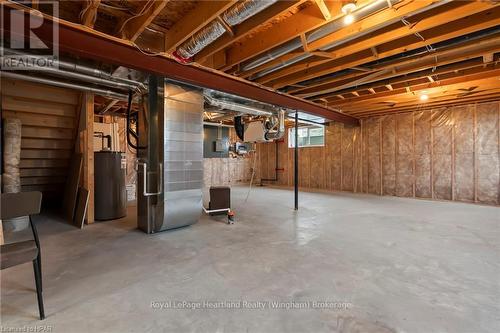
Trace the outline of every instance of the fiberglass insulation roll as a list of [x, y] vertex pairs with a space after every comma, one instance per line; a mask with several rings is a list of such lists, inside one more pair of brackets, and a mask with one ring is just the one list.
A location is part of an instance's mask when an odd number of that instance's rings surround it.
[[19, 119], [7, 118], [3, 120], [4, 126], [4, 149], [3, 156], [4, 162], [3, 185], [3, 192], [8, 193], [16, 193], [21, 191], [20, 173], [19, 169], [21, 150], [21, 131], [22, 125]]

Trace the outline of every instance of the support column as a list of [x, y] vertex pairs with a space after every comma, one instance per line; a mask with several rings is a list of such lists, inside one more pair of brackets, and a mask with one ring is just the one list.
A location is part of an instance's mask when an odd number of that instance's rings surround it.
[[298, 113], [296, 110], [295, 115], [295, 138], [294, 157], [294, 209], [298, 211]]

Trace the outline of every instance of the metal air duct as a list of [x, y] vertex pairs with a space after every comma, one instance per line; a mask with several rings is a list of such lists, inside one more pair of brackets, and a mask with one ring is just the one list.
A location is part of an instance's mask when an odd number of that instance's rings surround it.
[[248, 114], [259, 116], [271, 116], [272, 112], [267, 111], [253, 107], [230, 101], [215, 98], [209, 95], [205, 95], [205, 99], [208, 103], [210, 105], [222, 110], [224, 109], [238, 112]]
[[[187, 41], [177, 48], [174, 54], [179, 60], [185, 62], [201, 51], [204, 48], [216, 40], [224, 34], [227, 31], [221, 22], [214, 20], [201, 30], [195, 34]], [[230, 26], [234, 26], [239, 24], [260, 12], [271, 5], [277, 2], [279, 0], [247, 0], [233, 6], [222, 14], [222, 19]]]
[[[49, 72], [52, 74], [65, 77], [78, 79], [83, 81], [110, 86], [120, 89], [129, 90], [139, 90], [146, 91], [147, 89], [143, 83], [136, 81], [118, 77], [104, 71], [70, 62], [58, 59], [57, 62], [58, 69], [64, 69], [71, 72], [60, 71], [63, 74], [56, 73], [57, 69], [55, 68], [38, 68], [41, 70]], [[6, 49], [5, 52], [8, 55], [13, 55], [27, 57], [37, 57], [37, 55], [24, 53], [10, 49]]]
[[53, 79], [47, 78], [43, 78], [27, 75], [5, 71], [1, 73], [2, 77], [22, 80], [54, 86], [71, 89], [90, 92], [106, 97], [119, 100], [127, 100], [127, 95], [118, 93], [110, 90], [106, 90], [72, 83], [65, 82]]
[[278, 110], [278, 115], [276, 120], [272, 127], [265, 135], [265, 139], [268, 140], [274, 140], [281, 139], [283, 136], [285, 132], [285, 110], [280, 110], [279, 112]]

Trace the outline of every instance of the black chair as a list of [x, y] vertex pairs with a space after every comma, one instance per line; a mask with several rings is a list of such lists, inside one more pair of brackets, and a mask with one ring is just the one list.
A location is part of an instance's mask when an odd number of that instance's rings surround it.
[[1, 193], [0, 217], [2, 220], [15, 218], [19, 217], [28, 216], [33, 235], [34, 240], [23, 241], [0, 246], [0, 270], [32, 261], [34, 270], [39, 310], [39, 315], [41, 320], [45, 319], [42, 294], [41, 256], [39, 238], [34, 224], [32, 220], [31, 216], [40, 212], [42, 196], [42, 192], [23, 192], [19, 193]]

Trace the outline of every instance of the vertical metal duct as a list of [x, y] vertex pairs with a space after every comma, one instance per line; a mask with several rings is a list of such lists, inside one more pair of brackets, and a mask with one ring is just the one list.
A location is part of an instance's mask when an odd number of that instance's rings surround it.
[[[226, 30], [222, 24], [218, 21], [214, 21], [192, 36], [189, 40], [185, 42], [174, 51], [174, 56], [178, 57], [180, 61], [187, 61], [204, 48], [216, 40], [224, 34]], [[239, 24], [277, 2], [279, 0], [246, 0], [233, 6], [222, 14], [222, 19], [230, 26], [234, 26]]]
[[282, 138], [285, 132], [285, 110], [280, 110], [279, 112], [278, 110], [278, 115], [276, 121], [273, 125], [273, 126], [265, 135], [265, 139], [268, 140], [277, 140]]
[[138, 227], [148, 234], [190, 225], [196, 223], [201, 215], [202, 208], [203, 166], [203, 95], [201, 91], [190, 87], [165, 82], [164, 78], [152, 76], [149, 82], [149, 92], [147, 110], [139, 113], [139, 144], [148, 148], [138, 151], [139, 162], [137, 191], [138, 207]]

